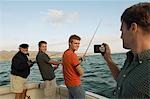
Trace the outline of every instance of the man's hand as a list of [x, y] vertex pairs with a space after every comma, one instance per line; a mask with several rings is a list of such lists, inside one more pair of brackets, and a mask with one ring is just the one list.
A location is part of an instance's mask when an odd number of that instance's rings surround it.
[[54, 68], [55, 71], [59, 66], [59, 65], [63, 63], [60, 61], [55, 61], [51, 60], [50, 63], [55, 66], [53, 66]]
[[104, 45], [105, 49], [105, 53], [103, 55], [104, 59], [108, 62], [112, 61], [111, 55], [111, 51], [109, 46], [107, 46], [109, 45], [105, 43], [101, 44]]
[[80, 64], [83, 60], [84, 61], [83, 57], [79, 57], [79, 62]]
[[35, 61], [29, 60], [28, 59], [27, 63], [29, 67], [32, 67], [34, 65]]

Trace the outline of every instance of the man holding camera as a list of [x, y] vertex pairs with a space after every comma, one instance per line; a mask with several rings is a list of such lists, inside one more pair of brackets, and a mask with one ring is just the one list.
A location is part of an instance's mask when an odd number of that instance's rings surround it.
[[77, 51], [79, 47], [81, 38], [79, 36], [75, 35], [71, 35], [69, 39], [69, 47], [64, 53], [62, 58], [63, 72], [65, 83], [66, 87], [67, 86], [69, 93], [69, 99], [85, 99], [85, 93], [81, 84], [81, 82], [80, 78], [83, 76], [84, 72], [84, 71], [80, 64], [78, 57], [75, 53], [75, 51]]
[[30, 73], [30, 67], [32, 67], [34, 63], [34, 61], [33, 63], [30, 59], [29, 61], [27, 55], [29, 55], [28, 52], [28, 46], [29, 48], [28, 44], [21, 44], [19, 47], [19, 52], [14, 56], [12, 60], [11, 71], [10, 88], [12, 92], [16, 93], [15, 98], [16, 99], [25, 99], [26, 95], [26, 91], [27, 91], [25, 84], [26, 84], [27, 78]]
[[120, 71], [119, 69], [113, 61], [111, 57], [111, 52], [109, 46], [106, 44], [102, 44], [104, 45], [106, 50], [103, 56], [107, 63], [107, 64], [111, 71], [113, 76], [117, 82], [117, 86], [115, 91], [114, 93], [117, 98], [130, 98], [134, 99], [143, 98], [141, 99], [148, 98], [146, 99], [150, 98], [150, 3], [140, 3], [130, 7], [125, 10], [121, 17], [121, 23], [122, 21], [121, 29], [120, 29], [122, 33], [121, 36], [121, 38], [123, 42], [123, 48], [132, 50], [126, 53], [127, 57], [127, 58], [125, 61], [124, 65]]

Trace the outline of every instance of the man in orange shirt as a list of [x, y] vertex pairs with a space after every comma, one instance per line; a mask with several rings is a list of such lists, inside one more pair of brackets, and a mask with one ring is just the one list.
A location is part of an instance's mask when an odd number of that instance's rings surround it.
[[75, 35], [71, 35], [69, 39], [69, 48], [64, 52], [62, 60], [63, 69], [63, 73], [65, 82], [66, 87], [67, 86], [69, 93], [69, 99], [85, 99], [85, 93], [81, 85], [81, 81], [80, 79], [84, 73], [84, 71], [80, 64], [78, 57], [75, 53], [75, 51], [77, 51], [79, 47], [81, 38], [79, 36]]

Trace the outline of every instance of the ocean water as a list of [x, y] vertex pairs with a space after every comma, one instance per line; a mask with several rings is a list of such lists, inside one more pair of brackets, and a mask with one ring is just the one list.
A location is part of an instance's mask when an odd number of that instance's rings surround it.
[[[87, 91], [88, 91], [101, 95], [111, 98], [113, 98], [113, 91], [116, 85], [116, 83], [112, 76], [110, 71], [104, 60], [101, 55], [89, 55], [91, 56], [87, 56], [85, 61], [82, 64], [83, 68], [85, 69], [85, 73], [82, 79], [84, 89]], [[11, 61], [3, 61], [1, 62], [0, 63], [0, 86], [4, 86], [9, 85], [10, 81], [9, 80], [11, 64]], [[31, 72], [28, 78], [28, 81], [31, 82], [42, 82], [42, 80], [37, 64], [33, 64], [35, 65], [31, 68]], [[123, 65], [124, 61], [126, 57], [127, 56], [123, 53], [119, 54], [113, 54], [112, 57], [114, 61], [118, 66], [120, 69]], [[55, 71], [57, 83], [60, 84], [64, 84], [62, 70], [62, 66], [58, 66], [60, 67]]]

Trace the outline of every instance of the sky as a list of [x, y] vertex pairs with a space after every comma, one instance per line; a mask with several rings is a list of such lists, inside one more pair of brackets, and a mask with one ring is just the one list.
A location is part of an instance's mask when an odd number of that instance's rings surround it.
[[[9, 51], [14, 50], [18, 50], [18, 46], [22, 43], [29, 43], [29, 51], [38, 51], [38, 42], [42, 40], [47, 41], [48, 45], [48, 50], [51, 51], [61, 51], [59, 52], [65, 51], [68, 47], [68, 39], [70, 35], [75, 34], [81, 37], [81, 43], [78, 52], [82, 52], [84, 53], [94, 33], [99, 22], [101, 23], [97, 31], [88, 51], [89, 53], [93, 53], [93, 44], [102, 44], [103, 42], [108, 43], [113, 53], [118, 53], [127, 51], [122, 48], [122, 41], [120, 38], [121, 33], [120, 28], [121, 23], [120, 21], [120, 17], [124, 10], [129, 7], [140, 2], [141, 0], [2, 0], [0, 2], [0, 51], [3, 50]], [[142, 0], [143, 1], [147, 2], [150, 0]]]

